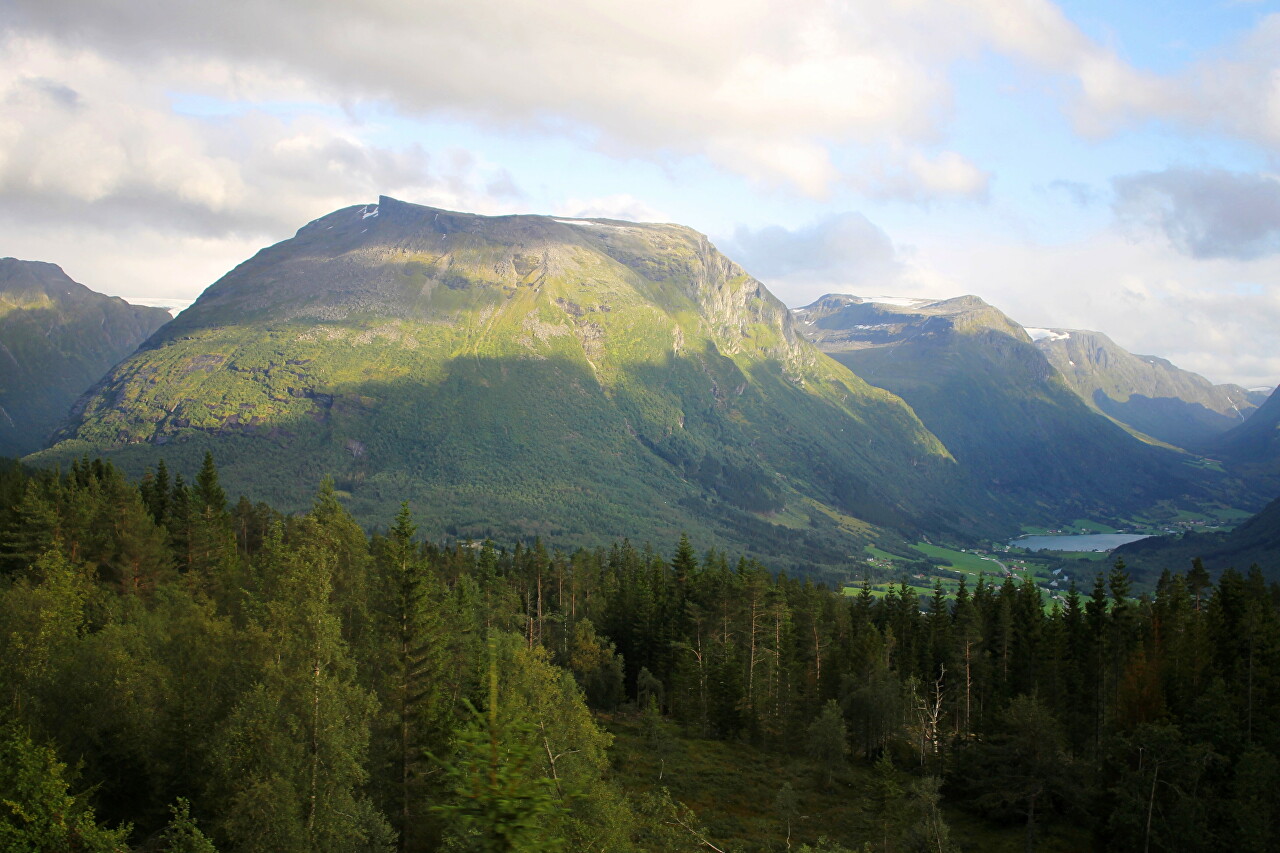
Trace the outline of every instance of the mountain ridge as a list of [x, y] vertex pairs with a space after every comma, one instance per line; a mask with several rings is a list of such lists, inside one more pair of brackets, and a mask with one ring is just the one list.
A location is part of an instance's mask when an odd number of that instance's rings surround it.
[[134, 471], [154, 463], [157, 446], [189, 467], [203, 450], [213, 450], [228, 484], [289, 506], [289, 490], [333, 472], [358, 516], [386, 516], [393, 495], [424, 507], [425, 528], [439, 533], [545, 535], [601, 545], [622, 529], [659, 540], [684, 528], [704, 531], [723, 544], [741, 534], [765, 549], [788, 547], [830, 563], [873, 535], [870, 525], [904, 530], [996, 526], [996, 518], [946, 497], [956, 474], [952, 456], [901, 400], [833, 363], [797, 333], [786, 306], [699, 233], [681, 226], [533, 216], [478, 217], [381, 198], [376, 205], [354, 205], [325, 215], [234, 268], [83, 399], [43, 461], [100, 451]]
[[1218, 477], [1192, 468], [1186, 455], [1144, 443], [1083, 403], [1019, 324], [975, 295], [936, 300], [869, 298], [830, 294], [794, 312], [804, 333], [829, 355], [869, 381], [903, 397], [991, 499], [1004, 502], [1011, 513], [1021, 507], [1023, 523], [1057, 522], [1073, 518], [1120, 518], [1163, 500], [1209, 495], [1204, 486]]
[[1217, 436], [1244, 422], [1258, 406], [1250, 392], [1236, 384], [1217, 385], [1160, 357], [1130, 353], [1100, 331], [1054, 328], [1037, 330], [1044, 333], [1035, 342], [1073, 390], [1092, 408], [1151, 437], [1187, 449], [1203, 449]]

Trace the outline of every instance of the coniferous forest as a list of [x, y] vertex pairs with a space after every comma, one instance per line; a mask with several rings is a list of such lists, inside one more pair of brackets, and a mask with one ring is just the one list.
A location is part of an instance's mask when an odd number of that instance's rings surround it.
[[565, 554], [534, 542], [422, 542], [408, 506], [371, 536], [351, 518], [330, 482], [320, 486], [308, 513], [289, 515], [225, 494], [211, 457], [186, 479], [160, 465], [133, 483], [109, 463], [85, 458], [62, 472], [6, 467], [0, 483], [0, 851], [562, 851], [1096, 849], [1100, 850], [1280, 850], [1280, 588], [1255, 571], [1164, 573], [1152, 594], [1136, 594], [1121, 563], [1052, 606], [1032, 583], [1006, 578], [923, 599], [909, 588], [851, 596], [688, 541], [631, 544]]

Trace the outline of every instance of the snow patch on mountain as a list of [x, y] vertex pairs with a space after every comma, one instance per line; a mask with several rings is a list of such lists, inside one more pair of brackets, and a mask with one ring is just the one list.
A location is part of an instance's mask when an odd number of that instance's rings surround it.
[[1066, 340], [1070, 338], [1070, 333], [1049, 329], [1025, 327], [1027, 334], [1036, 342]]
[[563, 224], [580, 227], [588, 227], [605, 229], [626, 230], [630, 230], [628, 226], [618, 225], [587, 219], [566, 219], [556, 218], [552, 221]]
[[919, 307], [933, 303], [939, 300], [927, 298], [879, 296], [862, 298], [861, 302], [880, 304], [898, 307]]
[[176, 316], [195, 302], [191, 299], [166, 297], [144, 297], [126, 296], [121, 298], [133, 305], [162, 308], [168, 310], [172, 316]]

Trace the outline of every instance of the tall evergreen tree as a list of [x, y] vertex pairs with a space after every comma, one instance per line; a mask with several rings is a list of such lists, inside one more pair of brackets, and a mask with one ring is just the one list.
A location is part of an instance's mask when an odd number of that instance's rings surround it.
[[441, 793], [440, 786], [432, 784], [434, 768], [430, 756], [444, 754], [453, 728], [447, 630], [440, 611], [442, 592], [414, 540], [415, 528], [407, 502], [401, 508], [387, 536], [380, 541], [376, 559], [378, 573], [386, 587], [381, 599], [379, 634], [390, 647], [390, 660], [378, 691], [383, 700], [385, 722], [380, 728], [382, 761], [387, 764], [392, 784], [387, 787], [387, 812], [399, 834], [399, 849], [406, 852], [433, 849], [439, 835], [429, 810], [433, 798]]

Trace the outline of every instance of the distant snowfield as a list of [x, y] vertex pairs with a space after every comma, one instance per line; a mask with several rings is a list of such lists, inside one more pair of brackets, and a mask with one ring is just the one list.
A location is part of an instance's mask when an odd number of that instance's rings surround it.
[[879, 296], [877, 297], [865, 297], [860, 301], [871, 303], [881, 304], [899, 307], [918, 307], [930, 304], [939, 300], [927, 298], [899, 297]]
[[130, 304], [147, 307], [157, 307], [166, 309], [175, 317], [192, 304], [195, 300], [191, 299], [160, 297], [144, 297], [124, 296], [123, 299]]
[[628, 226], [619, 225], [601, 222], [588, 219], [576, 219], [554, 218], [554, 221], [563, 224], [580, 227], [609, 228], [619, 230], [628, 230]]
[[1024, 327], [1029, 336], [1035, 341], [1047, 340], [1051, 341], [1066, 340], [1070, 338], [1070, 332], [1060, 332], [1049, 329]]

